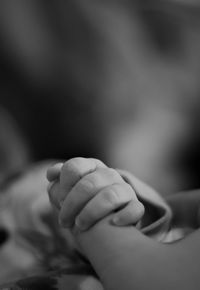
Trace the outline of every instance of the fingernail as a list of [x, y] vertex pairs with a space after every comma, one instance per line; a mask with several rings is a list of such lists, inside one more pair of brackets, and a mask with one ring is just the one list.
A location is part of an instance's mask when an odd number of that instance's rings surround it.
[[112, 221], [114, 224], [119, 226], [122, 225], [120, 218], [118, 216], [114, 216], [116, 217], [113, 217]]

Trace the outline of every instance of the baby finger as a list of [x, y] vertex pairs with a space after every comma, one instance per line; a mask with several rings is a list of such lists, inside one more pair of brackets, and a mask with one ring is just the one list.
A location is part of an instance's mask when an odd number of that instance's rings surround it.
[[92, 199], [91, 199], [79, 214], [76, 219], [75, 223], [77, 227], [81, 230], [85, 230], [89, 228], [101, 219], [103, 218], [114, 211], [130, 202], [135, 195], [131, 186], [126, 183], [121, 183], [123, 184], [114, 184], [104, 188]]
[[114, 224], [120, 226], [134, 225], [141, 219], [144, 214], [145, 210], [143, 205], [140, 201], [136, 200], [131, 200], [126, 206], [115, 214], [112, 221], [113, 221]]
[[49, 182], [51, 182], [57, 179], [59, 179], [59, 177], [61, 172], [62, 166], [63, 168], [63, 163], [57, 163], [55, 164], [48, 169], [47, 172], [46, 176]]
[[49, 183], [47, 190], [48, 192], [50, 202], [58, 209], [60, 209], [61, 206], [60, 203], [58, 196], [58, 193], [60, 189], [59, 181], [57, 181]]

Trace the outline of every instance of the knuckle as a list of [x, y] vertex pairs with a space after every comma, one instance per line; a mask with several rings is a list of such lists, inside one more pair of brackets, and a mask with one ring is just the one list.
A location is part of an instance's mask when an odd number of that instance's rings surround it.
[[76, 157], [70, 160], [72, 161], [74, 167], [76, 167], [76, 168], [87, 162], [87, 159], [82, 157]]
[[62, 170], [66, 172], [71, 171], [77, 171], [80, 166], [84, 161], [84, 158], [78, 157], [74, 158], [73, 158], [65, 162], [63, 166]]
[[124, 189], [132, 193], [134, 197], [135, 195], [133, 188], [132, 189], [131, 185], [127, 184], [129, 183], [123, 182], [121, 185]]
[[95, 172], [88, 174], [87, 178], [88, 182], [90, 182], [93, 186], [93, 187], [97, 189], [105, 184], [104, 183], [104, 182], [102, 174], [100, 170], [96, 171], [93, 171]]
[[75, 158], [71, 159], [64, 163], [64, 164], [61, 171], [61, 180], [66, 177], [70, 177], [73, 176], [78, 178], [79, 180], [81, 177], [81, 169], [84, 165], [85, 159], [80, 157]]
[[107, 172], [107, 173], [111, 179], [117, 180], [115, 179], [121, 179], [121, 178], [120, 174], [114, 169], [112, 168], [108, 168], [104, 170], [108, 171]]
[[134, 190], [131, 186], [131, 185], [125, 182], [124, 181], [121, 185], [124, 191], [126, 191], [131, 199], [135, 202], [136, 200], [138, 203], [138, 200]]
[[120, 197], [119, 193], [118, 188], [117, 186], [111, 186], [107, 188], [106, 188], [104, 192], [103, 193], [103, 197], [106, 202], [113, 206], [118, 206], [120, 203]]
[[86, 177], [84, 178], [83, 178], [79, 181], [77, 185], [77, 189], [80, 191], [84, 191], [85, 193], [89, 193], [93, 190], [94, 186], [93, 182], [89, 179], [91, 178]]
[[97, 167], [101, 167], [106, 168], [107, 166], [100, 160], [96, 158], [90, 158], [90, 160], [94, 162], [96, 166]]
[[72, 166], [72, 161], [70, 160], [68, 161], [66, 161], [63, 165], [61, 173], [64, 174], [62, 173], [67, 174], [70, 170], [71, 172]]

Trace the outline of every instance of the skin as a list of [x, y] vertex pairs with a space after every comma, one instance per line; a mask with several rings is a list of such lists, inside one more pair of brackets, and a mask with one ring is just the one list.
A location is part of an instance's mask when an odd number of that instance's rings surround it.
[[96, 224], [88, 231], [75, 233], [75, 235], [83, 251], [90, 261], [98, 274], [105, 288], [109, 290], [142, 290], [151, 289], [158, 290], [177, 289], [186, 290], [190, 289], [197, 290], [200, 284], [199, 270], [200, 264], [199, 246], [200, 240], [200, 231], [198, 230], [183, 240], [174, 244], [162, 244], [150, 239], [142, 234], [134, 227], [119, 227], [113, 226], [110, 222], [111, 216], [102, 220]]
[[[101, 163], [92, 161], [94, 165], [91, 170], [91, 163], [83, 159], [76, 159], [74, 164], [72, 160], [64, 165], [56, 165], [49, 170], [47, 174], [49, 181], [53, 182], [49, 189], [50, 199], [60, 210], [60, 219], [69, 225], [76, 240], [81, 250], [91, 263], [103, 284], [105, 290], [144, 290], [148, 289], [161, 290], [175, 289], [188, 290], [197, 290], [200, 284], [200, 277], [199, 273], [200, 263], [199, 245], [200, 243], [200, 230], [197, 229], [199, 223], [199, 206], [200, 196], [199, 191], [195, 191], [188, 193], [181, 193], [168, 198], [168, 200], [174, 212], [174, 224], [178, 226], [184, 225], [195, 228], [196, 230], [185, 238], [175, 243], [169, 244], [163, 244], [151, 239], [144, 235], [132, 225], [120, 226], [114, 225], [113, 220], [116, 215], [113, 210], [124, 204], [120, 198], [116, 204], [116, 198], [112, 199], [113, 189], [118, 198], [124, 195], [126, 196], [126, 202], [124, 207], [121, 211], [127, 213], [127, 209], [131, 203], [139, 205], [135, 194], [118, 175]], [[98, 176], [95, 180], [98, 191], [94, 194], [94, 190], [85, 191], [82, 181], [87, 176], [91, 177]], [[75, 222], [83, 212], [92, 223], [88, 223], [87, 229], [80, 227], [80, 223]], [[91, 207], [87, 211], [89, 202], [94, 202], [93, 205], [102, 205], [93, 212]], [[79, 201], [80, 195], [78, 184], [83, 190], [82, 195], [86, 198], [84, 203]], [[110, 203], [105, 215], [105, 202], [115, 200], [115, 203]], [[78, 164], [81, 169], [75, 174], [70, 175]], [[83, 193], [91, 193], [89, 200], [87, 195]], [[106, 174], [110, 174], [108, 179], [106, 179]], [[87, 167], [86, 171], [80, 171]], [[106, 199], [103, 193], [106, 192]], [[67, 176], [71, 176], [68, 180]], [[139, 215], [137, 217], [139, 221]]]
[[193, 228], [193, 232], [183, 239], [175, 243], [169, 244], [162, 244], [145, 236], [133, 226], [117, 227], [112, 224], [112, 215], [103, 219], [89, 230], [84, 232], [74, 229], [74, 233], [78, 242], [84, 253], [89, 259], [99, 276], [103, 284], [105, 289], [112, 290], [138, 290], [155, 289], [153, 290], [168, 289], [195, 290], [199, 289], [200, 281], [199, 270], [200, 264], [199, 243], [200, 245], [199, 214], [200, 190], [194, 190], [194, 191], [179, 193], [167, 198], [174, 212], [174, 218], [173, 223], [177, 226], [187, 226]]
[[174, 214], [173, 217], [173, 224], [178, 227], [187, 227], [192, 228], [194, 229], [199, 227], [200, 223], [200, 190], [198, 189], [196, 190], [195, 190], [177, 193], [167, 197], [167, 201], [171, 207]]
[[120, 225], [136, 224], [140, 220], [144, 213], [144, 206], [138, 200], [135, 192], [131, 186], [127, 183], [124, 180], [119, 173], [115, 170], [106, 166], [107, 165], [96, 159], [74, 158], [62, 164], [62, 163], [56, 164], [49, 169], [47, 173], [47, 179], [51, 182], [48, 190], [50, 199], [52, 203], [59, 211], [59, 218], [60, 224], [64, 227], [73, 227], [74, 223], [82, 230], [86, 230], [101, 219], [114, 211], [118, 210], [116, 214], [113, 217], [113, 223]]

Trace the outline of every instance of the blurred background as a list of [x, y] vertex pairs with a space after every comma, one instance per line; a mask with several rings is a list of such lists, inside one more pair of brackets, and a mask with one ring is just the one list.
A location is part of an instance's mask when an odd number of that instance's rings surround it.
[[200, 164], [200, 10], [200, 0], [106, 0], [47, 0], [0, 0], [0, 165], [0, 182], [4, 181], [7, 177], [23, 170], [29, 163], [49, 159], [66, 159], [76, 156], [100, 158], [110, 166], [126, 169], [153, 186], [163, 194], [200, 186], [199, 172]]

